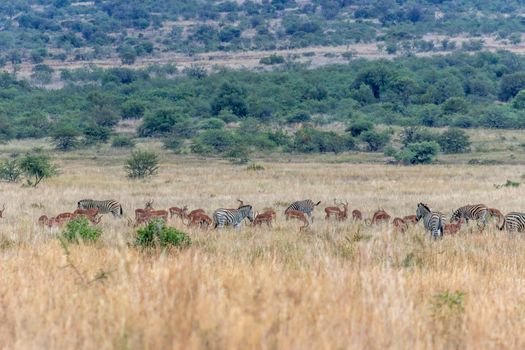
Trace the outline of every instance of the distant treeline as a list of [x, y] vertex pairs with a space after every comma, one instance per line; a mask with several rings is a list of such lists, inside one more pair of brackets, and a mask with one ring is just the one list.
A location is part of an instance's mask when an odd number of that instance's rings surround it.
[[[456, 47], [448, 41], [423, 40], [423, 35], [436, 33], [448, 35], [467, 34], [471, 36], [492, 35], [516, 44], [521, 41], [520, 33], [525, 32], [525, 21], [522, 16], [522, 2], [518, 0], [500, 0], [488, 1], [466, 0], [455, 1], [435, 0], [398, 1], [392, 0], [314, 0], [310, 1], [278, 0], [251, 1], [181, 0], [166, 1], [150, 0], [137, 1], [121, 0], [104, 1], [42, 0], [11, 0], [0, 2], [0, 64], [31, 61], [37, 64], [47, 59], [87, 61], [119, 56], [123, 63], [130, 64], [138, 57], [160, 52], [173, 51], [189, 54], [208, 51], [257, 50], [287, 49], [317, 45], [345, 45], [366, 42], [384, 42], [388, 53], [416, 51], [450, 50]], [[461, 48], [469, 50], [479, 49], [483, 42], [472, 42]]]
[[[69, 136], [75, 146], [109, 141], [117, 123], [123, 119], [143, 119], [136, 136], [164, 138], [169, 149], [190, 148], [193, 152], [218, 153], [232, 150], [232, 144], [259, 149], [302, 151], [338, 151], [355, 148], [362, 140], [356, 138], [364, 131], [370, 131], [366, 123], [407, 126], [451, 127], [525, 128], [525, 78], [525, 58], [506, 52], [493, 53], [482, 52], [473, 55], [457, 54], [427, 58], [403, 58], [390, 61], [355, 60], [345, 65], [339, 65], [310, 70], [292, 63], [274, 71], [262, 72], [221, 70], [210, 74], [197, 66], [179, 72], [172, 66], [152, 67], [141, 71], [124, 68], [106, 69], [90, 68], [61, 72], [65, 87], [58, 90], [47, 90], [33, 87], [23, 81], [17, 81], [9, 74], [0, 75], [0, 139]], [[336, 122], [343, 126], [336, 132], [322, 132], [319, 127]], [[304, 126], [300, 133], [292, 134], [299, 124]], [[70, 144], [66, 143], [59, 148], [67, 149]], [[304, 147], [312, 141], [316, 145]]]

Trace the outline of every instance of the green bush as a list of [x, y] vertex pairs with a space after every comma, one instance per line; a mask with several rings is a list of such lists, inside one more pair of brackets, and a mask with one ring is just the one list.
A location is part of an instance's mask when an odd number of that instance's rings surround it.
[[405, 148], [394, 155], [397, 161], [401, 162], [406, 165], [426, 164], [434, 162], [436, 157], [439, 152], [439, 144], [433, 141], [423, 141], [425, 142], [414, 143], [410, 144]]
[[304, 112], [297, 112], [293, 114], [292, 114], [286, 118], [286, 122], [290, 124], [297, 123], [307, 122], [311, 120], [311, 116], [308, 113]]
[[156, 153], [148, 151], [137, 150], [131, 154], [130, 158], [127, 159], [124, 167], [128, 177], [130, 178], [139, 179], [149, 177], [156, 175], [159, 168], [159, 163], [158, 156]]
[[115, 148], [131, 148], [135, 147], [135, 143], [133, 139], [130, 137], [125, 136], [121, 135], [116, 135], [112, 140], [111, 146]]
[[66, 226], [66, 229], [62, 232], [62, 236], [68, 241], [77, 243], [80, 241], [86, 242], [89, 241], [93, 242], [97, 241], [100, 237], [102, 233], [101, 229], [92, 226], [87, 218], [83, 217], [80, 217], [68, 222]]
[[360, 135], [361, 140], [367, 144], [367, 150], [373, 152], [381, 151], [389, 142], [391, 137], [389, 133], [385, 131], [379, 132], [372, 130], [364, 132]]
[[20, 167], [18, 159], [14, 159], [10, 160], [6, 160], [0, 164], [0, 180], [11, 182], [18, 182], [23, 173], [22, 169]]
[[348, 127], [346, 128], [345, 132], [350, 132], [353, 137], [357, 137], [363, 133], [364, 132], [372, 130], [374, 127], [373, 123], [371, 121], [363, 119], [359, 119], [354, 122]]
[[400, 135], [400, 140], [404, 147], [407, 147], [409, 144], [422, 142], [427, 141], [438, 141], [440, 135], [425, 128], [420, 127], [416, 126], [417, 127], [407, 127], [403, 129]]
[[185, 248], [191, 245], [191, 239], [187, 234], [172, 227], [167, 227], [163, 219], [153, 219], [145, 226], [137, 231], [137, 236], [135, 240], [135, 245], [141, 247], [147, 248], [156, 247], [170, 247]]
[[20, 168], [23, 172], [27, 180], [28, 185], [33, 187], [37, 187], [42, 180], [58, 175], [58, 170], [56, 166], [50, 163], [50, 158], [42, 154], [37, 153], [35, 154], [27, 154], [21, 159], [19, 164]]
[[184, 142], [181, 138], [175, 135], [169, 135], [169, 136], [163, 139], [162, 141], [164, 148], [174, 151], [176, 151], [180, 149]]
[[281, 64], [285, 62], [285, 58], [283, 56], [272, 54], [272, 55], [265, 57], [261, 58], [259, 62], [261, 64], [268, 65]]
[[69, 151], [78, 147], [78, 139], [81, 134], [79, 130], [72, 126], [67, 125], [57, 127], [52, 133], [51, 136], [56, 149], [62, 151]]
[[451, 128], [442, 133], [437, 140], [443, 152], [451, 154], [456, 153], [464, 153], [469, 152], [470, 144], [470, 140], [468, 135], [463, 131], [459, 129], [455, 129]]
[[121, 117], [124, 119], [139, 119], [143, 117], [145, 112], [145, 108], [144, 104], [138, 101], [130, 100], [122, 104], [121, 109]]
[[296, 132], [293, 142], [293, 150], [303, 153], [327, 153], [329, 152], [338, 153], [354, 149], [355, 147], [355, 141], [350, 135], [339, 135], [334, 132], [327, 132], [308, 127], [304, 127]]

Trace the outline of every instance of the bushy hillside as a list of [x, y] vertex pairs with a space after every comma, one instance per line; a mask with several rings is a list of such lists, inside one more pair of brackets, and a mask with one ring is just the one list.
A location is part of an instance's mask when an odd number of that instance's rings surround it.
[[519, 43], [525, 27], [520, 1], [442, 1], [434, 0], [400, 1], [328, 0], [200, 1], [125, 1], [15, 0], [0, 3], [0, 64], [28, 62], [38, 64], [45, 60], [90, 61], [97, 59], [118, 59], [126, 64], [132, 64], [137, 57], [149, 57], [168, 52], [177, 52], [189, 55], [210, 51], [269, 50], [332, 45], [348, 45], [377, 42], [386, 53], [407, 52], [421, 52], [459, 49], [460, 44], [445, 38], [428, 37], [429, 34], [443, 34], [449, 36], [464, 34], [475, 38], [460, 45], [465, 50], [479, 50], [484, 42], [474, 37], [490, 35], [506, 42]]

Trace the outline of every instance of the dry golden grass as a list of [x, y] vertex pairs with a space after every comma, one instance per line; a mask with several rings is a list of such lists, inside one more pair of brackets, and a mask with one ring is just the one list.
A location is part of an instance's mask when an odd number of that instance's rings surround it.
[[[0, 348], [169, 349], [209, 348], [213, 349], [290, 348], [294, 349], [401, 348], [524, 348], [525, 344], [525, 286], [523, 275], [525, 264], [525, 242], [520, 235], [508, 235], [492, 228], [484, 234], [477, 234], [472, 226], [458, 235], [432, 243], [418, 226], [403, 235], [395, 232], [389, 226], [367, 227], [348, 221], [341, 223], [323, 221], [322, 209], [336, 198], [348, 200], [351, 210], [359, 207], [367, 218], [380, 206], [396, 217], [414, 213], [419, 200], [448, 213], [462, 204], [482, 202], [505, 211], [523, 210], [522, 187], [496, 189], [492, 186], [525, 173], [525, 167], [512, 165], [490, 167], [457, 165], [406, 167], [363, 164], [333, 164], [318, 162], [285, 163], [261, 162], [266, 170], [254, 172], [219, 161], [166, 157], [159, 176], [147, 182], [125, 180], [121, 156], [104, 154], [79, 160], [77, 153], [60, 158], [62, 174], [36, 189], [0, 183], [0, 202], [7, 202], [6, 218], [0, 221]], [[191, 234], [193, 246], [185, 251], [143, 252], [129, 245], [133, 240], [133, 232], [123, 220], [104, 217], [101, 226], [105, 234], [98, 244], [70, 245], [69, 261], [57, 238], [57, 232], [41, 229], [35, 224], [38, 216], [73, 210], [78, 200], [86, 197], [119, 199], [127, 215], [151, 198], [158, 209], [180, 204], [204, 208], [209, 212], [218, 207], [234, 207], [237, 197], [254, 205], [256, 211], [272, 205], [279, 213], [274, 229], [243, 227], [240, 232], [188, 230], [176, 219], [171, 224]], [[322, 201], [310, 233], [298, 233], [299, 223], [282, 219], [284, 204], [303, 197]]]

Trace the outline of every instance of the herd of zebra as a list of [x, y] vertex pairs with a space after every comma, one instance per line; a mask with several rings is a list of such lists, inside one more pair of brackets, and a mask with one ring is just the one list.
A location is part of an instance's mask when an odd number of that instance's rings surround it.
[[[483, 204], [470, 205], [462, 206], [454, 211], [448, 223], [444, 214], [433, 210], [427, 205], [423, 203], [418, 203], [415, 215], [409, 215], [402, 218], [394, 218], [392, 222], [395, 228], [404, 232], [410, 223], [415, 224], [422, 220], [426, 231], [430, 232], [432, 238], [437, 239], [448, 233], [452, 234], [458, 232], [463, 222], [468, 224], [469, 220], [476, 221], [480, 230], [483, 230], [491, 217], [497, 217], [500, 230], [521, 232], [525, 231], [525, 213], [511, 212], [504, 216], [498, 209], [490, 208]], [[218, 229], [229, 226], [239, 229], [243, 221], [247, 219], [254, 225], [260, 225], [266, 223], [269, 227], [276, 216], [276, 212], [270, 208], [261, 213], [255, 214], [252, 206], [238, 199], [239, 207], [233, 209], [221, 208], [214, 211], [211, 219], [203, 209], [196, 209], [188, 213], [186, 208], [171, 207], [167, 210], [153, 210], [153, 201], [147, 202], [145, 208], [135, 209], [135, 221], [128, 219], [130, 225], [136, 226], [146, 223], [155, 218], [159, 218], [167, 221], [168, 217], [179, 216], [183, 222], [187, 220], [187, 226], [197, 225], [208, 228], [213, 225], [213, 228]], [[123, 216], [122, 204], [115, 200], [102, 200], [82, 199], [77, 204], [77, 209], [72, 213], [62, 213], [54, 217], [41, 216], [38, 221], [40, 224], [49, 226], [60, 225], [79, 216], [87, 217], [94, 224], [99, 224], [101, 215], [110, 213], [117, 217]], [[302, 222], [301, 231], [307, 229], [313, 221], [313, 211], [320, 203], [307, 199], [291, 203], [284, 211], [285, 219], [296, 219]], [[341, 202], [333, 206], [325, 207], [325, 220], [334, 217], [340, 221], [348, 219], [348, 202]], [[390, 222], [391, 216], [383, 210], [378, 210], [368, 222], [370, 224], [376, 224], [384, 222]], [[362, 220], [362, 213], [357, 209], [352, 212], [352, 219], [357, 220]], [[0, 214], [1, 219], [5, 205]]]

